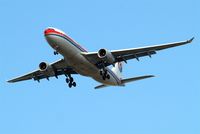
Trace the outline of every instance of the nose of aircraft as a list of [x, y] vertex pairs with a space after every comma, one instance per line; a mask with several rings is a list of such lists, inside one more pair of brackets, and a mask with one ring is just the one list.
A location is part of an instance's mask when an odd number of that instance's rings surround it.
[[55, 31], [55, 30], [51, 28], [48, 28], [44, 30], [44, 35], [46, 35]]
[[44, 31], [44, 35], [46, 40], [50, 46], [54, 49], [56, 49], [56, 41], [54, 36], [47, 36], [53, 34], [57, 34], [55, 29], [50, 27], [46, 28]]
[[50, 27], [48, 27], [48, 28], [44, 30], [44, 35], [47, 35], [51, 33], [52, 34], [66, 35], [64, 32], [58, 29]]

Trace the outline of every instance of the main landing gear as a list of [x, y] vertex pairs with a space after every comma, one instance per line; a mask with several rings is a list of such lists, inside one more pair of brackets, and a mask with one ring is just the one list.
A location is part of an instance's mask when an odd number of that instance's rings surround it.
[[59, 53], [56, 51], [54, 51], [54, 55], [58, 55]]
[[66, 79], [66, 83], [68, 83], [69, 88], [73, 87], [71, 86], [76, 87], [76, 82], [74, 82], [74, 79], [70, 76], [72, 75], [68, 74]]
[[100, 75], [101, 75], [103, 80], [110, 79], [110, 75], [109, 75], [107, 70], [105, 69], [101, 70], [100, 71]]

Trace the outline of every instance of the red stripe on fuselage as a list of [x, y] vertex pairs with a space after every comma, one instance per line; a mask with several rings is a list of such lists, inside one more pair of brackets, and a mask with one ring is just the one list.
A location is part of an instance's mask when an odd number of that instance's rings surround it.
[[44, 32], [44, 34], [45, 36], [49, 34], [57, 34], [61, 36], [63, 36], [73, 43], [77, 45], [81, 48], [87, 52], [87, 50], [85, 49], [80, 45], [68, 36], [65, 34], [55, 30], [55, 29], [48, 28], [50, 29], [46, 29]]

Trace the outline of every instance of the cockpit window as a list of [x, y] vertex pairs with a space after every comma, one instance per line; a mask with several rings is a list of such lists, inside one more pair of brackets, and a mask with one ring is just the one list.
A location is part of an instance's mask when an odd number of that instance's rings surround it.
[[53, 29], [56, 30], [56, 31], [61, 33], [64, 34], [66, 33], [58, 29]]
[[52, 27], [48, 27], [47, 29], [50, 33], [50, 30], [52, 32], [56, 32], [60, 33], [64, 35], [66, 35], [65, 32], [62, 31], [58, 29]]

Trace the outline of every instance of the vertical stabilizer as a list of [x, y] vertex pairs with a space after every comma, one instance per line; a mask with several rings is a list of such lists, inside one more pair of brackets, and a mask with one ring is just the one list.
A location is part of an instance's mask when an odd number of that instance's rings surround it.
[[124, 62], [119, 62], [115, 63], [115, 65], [112, 69], [112, 70], [118, 77], [118, 78], [122, 79], [123, 63]]

